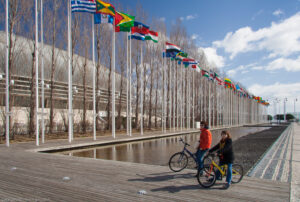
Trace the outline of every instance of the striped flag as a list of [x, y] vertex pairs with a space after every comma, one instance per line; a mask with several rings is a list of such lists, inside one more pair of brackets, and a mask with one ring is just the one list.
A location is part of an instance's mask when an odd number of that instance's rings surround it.
[[166, 42], [166, 52], [172, 52], [177, 53], [175, 55], [180, 52], [182, 52], [180, 47], [176, 45], [172, 44], [168, 42]]
[[149, 33], [148, 32], [145, 36], [145, 40], [151, 40], [156, 43], [158, 43], [158, 33], [150, 30]]
[[71, 6], [72, 12], [84, 12], [95, 13], [96, 11], [96, 4], [95, 0], [71, 0]]
[[131, 39], [141, 40], [144, 41], [145, 39], [145, 35], [137, 32], [136, 32], [134, 33], [133, 33], [130, 35]]

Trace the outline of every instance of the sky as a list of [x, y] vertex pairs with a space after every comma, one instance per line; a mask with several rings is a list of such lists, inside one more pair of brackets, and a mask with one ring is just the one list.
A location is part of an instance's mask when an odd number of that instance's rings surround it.
[[187, 30], [190, 37], [200, 49], [204, 50], [209, 62], [215, 65], [230, 78], [234, 81], [240, 83], [247, 88], [249, 92], [271, 102], [268, 110], [268, 114], [283, 113], [284, 109], [284, 101], [287, 97], [286, 106], [286, 112], [300, 111], [300, 0], [189, 0], [185, 1], [173, 0], [129, 0], [131, 1], [120, 0], [122, 4], [132, 8], [136, 7], [137, 1], [141, 4], [149, 16], [158, 18], [165, 22], [168, 28], [179, 18]]

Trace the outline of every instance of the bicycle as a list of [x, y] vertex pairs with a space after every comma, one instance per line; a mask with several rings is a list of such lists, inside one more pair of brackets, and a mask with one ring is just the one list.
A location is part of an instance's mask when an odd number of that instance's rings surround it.
[[[189, 157], [191, 158], [193, 159], [196, 164], [197, 165], [198, 165], [197, 160], [197, 158], [195, 154], [190, 151], [185, 147], [190, 146], [188, 143], [184, 142], [182, 138], [180, 138], [180, 140], [184, 145], [184, 146], [183, 150], [172, 155], [170, 159], [168, 164], [170, 169], [175, 172], [179, 172], [186, 168], [188, 164], [189, 161]], [[189, 156], [188, 158], [188, 154]]]
[[[197, 179], [200, 185], [206, 188], [208, 188], [214, 185], [216, 181], [216, 175], [217, 169], [220, 173], [220, 175], [221, 179], [227, 175], [227, 165], [225, 165], [219, 166], [214, 159], [215, 159], [215, 155], [213, 154], [209, 154], [204, 157], [205, 160], [206, 158], [206, 162], [210, 161], [210, 163], [204, 165], [203, 171], [202, 175], [200, 174], [197, 175]], [[243, 176], [243, 167], [239, 164], [233, 164], [232, 167], [232, 181], [231, 181], [233, 184], [238, 183], [242, 180]]]

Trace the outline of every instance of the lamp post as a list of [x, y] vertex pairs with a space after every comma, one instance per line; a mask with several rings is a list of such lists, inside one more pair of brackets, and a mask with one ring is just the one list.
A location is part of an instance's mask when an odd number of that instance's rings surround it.
[[284, 122], [286, 122], [286, 106], [287, 98], [284, 98]]
[[298, 101], [296, 97], [294, 100], [294, 115], [296, 120], [297, 115], [296, 114], [296, 102]]

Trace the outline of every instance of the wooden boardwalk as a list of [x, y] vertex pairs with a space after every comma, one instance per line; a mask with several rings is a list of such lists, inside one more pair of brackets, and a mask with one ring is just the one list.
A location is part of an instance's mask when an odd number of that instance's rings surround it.
[[[280, 182], [262, 179], [245, 177], [241, 183], [234, 185], [228, 190], [221, 190], [223, 184], [219, 183], [210, 189], [204, 189], [198, 183], [193, 170], [188, 170], [178, 173], [171, 172], [168, 167], [105, 160], [74, 157], [55, 154], [39, 153], [32, 150], [36, 148], [33, 143], [21, 143], [19, 144], [12, 144], [10, 148], [5, 147], [5, 145], [0, 145], [0, 201], [114, 201], [221, 201], [289, 201], [290, 193], [289, 183], [285, 182]], [[40, 149], [50, 147], [54, 148], [75, 145], [84, 141], [79, 140], [71, 145], [64, 140], [58, 141], [51, 141], [40, 147]], [[105, 137], [97, 142], [112, 141], [111, 137]], [[139, 194], [140, 191], [145, 191], [145, 194]], [[121, 138], [128, 140], [128, 137], [119, 137]], [[137, 138], [133, 135], [132, 139]], [[86, 140], [83, 142], [90, 142]]]

